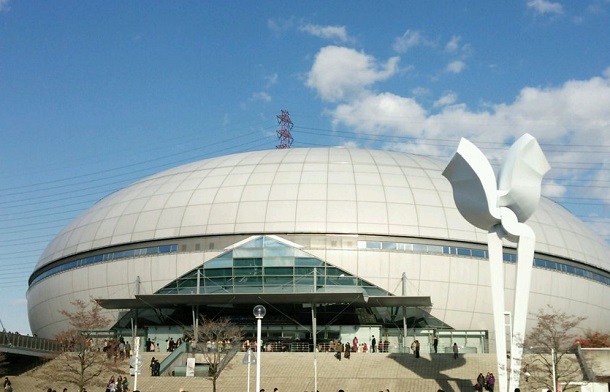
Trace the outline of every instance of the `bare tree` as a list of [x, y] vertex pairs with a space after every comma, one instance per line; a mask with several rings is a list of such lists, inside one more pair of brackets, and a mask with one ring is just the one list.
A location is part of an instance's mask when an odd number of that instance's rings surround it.
[[216, 392], [216, 383], [221, 373], [227, 366], [235, 354], [240, 348], [240, 342], [243, 335], [241, 329], [226, 319], [214, 320], [202, 318], [198, 332], [199, 341], [203, 346], [203, 355], [206, 361], [209, 365], [209, 376], [212, 378], [213, 392]]
[[575, 355], [575, 344], [578, 325], [587, 318], [572, 316], [548, 306], [548, 309], [540, 309], [537, 314], [537, 324], [526, 337], [524, 345], [525, 350], [531, 352], [522, 369], [528, 373], [527, 380], [533, 387], [549, 389], [553, 389], [553, 373], [557, 385], [563, 384], [568, 385], [575, 380], [582, 380], [582, 373]]
[[81, 392], [88, 385], [100, 383], [99, 377], [105, 372], [118, 372], [112, 361], [107, 361], [105, 354], [94, 345], [94, 337], [92, 332], [106, 329], [109, 321], [102, 313], [102, 309], [92, 298], [89, 302], [78, 300], [71, 302], [74, 309], [73, 313], [63, 309], [60, 313], [68, 318], [71, 327], [59, 333], [55, 338], [62, 344], [63, 352], [41, 369], [40, 378], [56, 383], [61, 382], [76, 385]]

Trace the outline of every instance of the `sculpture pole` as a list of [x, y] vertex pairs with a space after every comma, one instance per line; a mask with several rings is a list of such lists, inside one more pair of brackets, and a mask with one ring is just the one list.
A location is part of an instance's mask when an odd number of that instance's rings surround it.
[[[455, 154], [443, 172], [444, 176], [451, 182], [456, 206], [466, 220], [477, 227], [488, 231], [488, 245], [490, 269], [490, 281], [498, 367], [497, 378], [501, 392], [511, 391], [519, 387], [523, 346], [523, 342], [525, 335], [532, 269], [535, 246], [535, 235], [532, 229], [523, 223], [534, 213], [540, 199], [542, 178], [550, 167], [536, 140], [531, 135], [525, 134], [512, 145], [502, 166], [497, 180], [489, 161], [479, 149], [466, 139], [462, 139]], [[511, 340], [511, 364], [510, 385], [507, 390], [507, 364], [506, 335], [504, 319], [504, 289], [503, 238], [517, 243], [517, 266]]]
[[490, 282], [492, 298], [492, 311], [494, 324], [496, 345], [497, 377], [499, 391], [507, 391], [507, 350], [505, 334], [505, 327], [504, 312], [505, 306], [504, 283], [504, 273], [501, 228], [497, 226], [493, 226], [488, 233], [488, 248], [490, 271]]

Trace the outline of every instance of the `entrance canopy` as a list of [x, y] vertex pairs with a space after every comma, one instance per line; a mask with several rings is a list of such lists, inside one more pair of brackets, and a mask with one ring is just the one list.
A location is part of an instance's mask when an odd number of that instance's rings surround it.
[[137, 295], [133, 298], [127, 299], [96, 299], [100, 306], [107, 309], [132, 309], [155, 308], [165, 308], [182, 306], [209, 305], [219, 305], [274, 304], [346, 304], [361, 307], [395, 307], [399, 306], [416, 307], [428, 307], [432, 306], [430, 296], [366, 296], [361, 292], [313, 292], [311, 293], [263, 293], [259, 294], [253, 293], [195, 294], [165, 294]]

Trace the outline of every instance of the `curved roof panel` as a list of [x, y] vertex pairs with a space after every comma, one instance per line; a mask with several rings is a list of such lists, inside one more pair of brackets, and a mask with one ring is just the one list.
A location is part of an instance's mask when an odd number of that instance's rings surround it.
[[[232, 234], [316, 233], [338, 233], [404, 236], [486, 243], [487, 233], [472, 226], [460, 215], [454, 203], [450, 184], [441, 174], [447, 163], [436, 159], [404, 153], [376, 150], [329, 148], [305, 148], [256, 151], [212, 158], [180, 166], [139, 181], [102, 199], [63, 229], [52, 241], [41, 256], [37, 268], [64, 257], [91, 250], [135, 242], [184, 237]], [[568, 211], [548, 199], [543, 198], [537, 211], [528, 222], [537, 235], [537, 251], [585, 262], [609, 270], [608, 245], [589, 228]]]

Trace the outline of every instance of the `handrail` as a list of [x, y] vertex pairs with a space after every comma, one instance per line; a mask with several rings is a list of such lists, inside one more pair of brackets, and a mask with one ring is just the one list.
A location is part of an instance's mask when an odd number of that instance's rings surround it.
[[189, 342], [184, 342], [172, 351], [170, 355], [165, 358], [160, 364], [159, 375], [164, 374], [164, 372], [170, 368], [173, 363], [179, 358], [180, 358], [183, 353], [188, 353], [190, 344]]
[[62, 351], [62, 347], [60, 343], [54, 340], [52, 340], [13, 333], [4, 332], [0, 332], [0, 345], [15, 350], [35, 351], [51, 355], [56, 353]]

